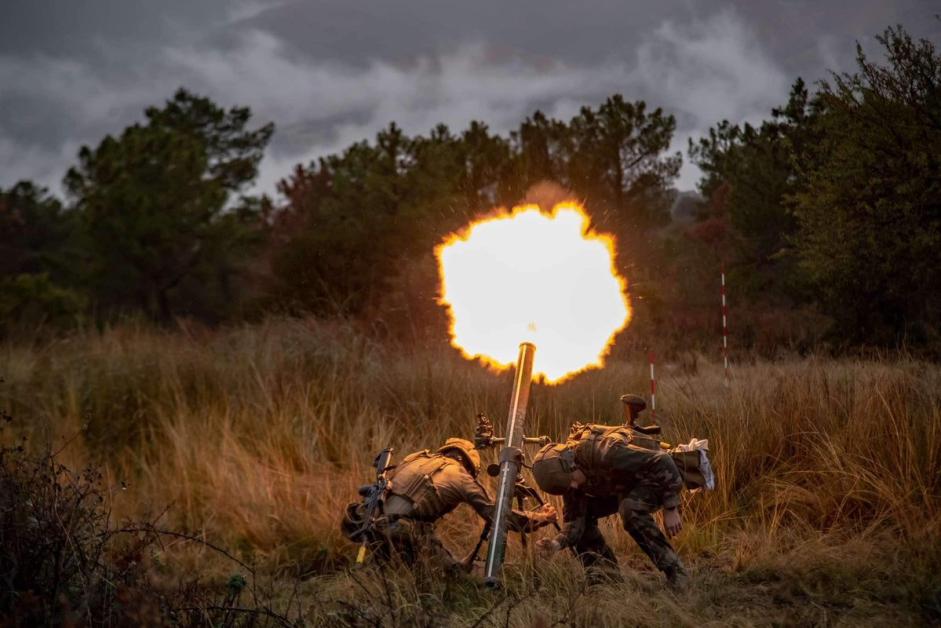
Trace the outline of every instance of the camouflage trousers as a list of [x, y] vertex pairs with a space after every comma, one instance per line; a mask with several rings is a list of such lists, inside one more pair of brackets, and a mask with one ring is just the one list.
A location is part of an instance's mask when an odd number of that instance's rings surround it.
[[635, 502], [630, 499], [623, 499], [620, 505], [619, 511], [624, 529], [628, 532], [638, 545], [648, 556], [658, 569], [665, 572], [682, 564], [678, 556], [662, 531], [653, 519], [651, 510], [638, 509]]
[[667, 572], [677, 567], [682, 567], [682, 562], [660, 528], [651, 516], [659, 507], [642, 485], [622, 496], [613, 496], [606, 498], [594, 498], [589, 508], [582, 534], [573, 547], [585, 569], [590, 583], [620, 578], [616, 558], [598, 527], [598, 520], [616, 513], [620, 515], [623, 527], [660, 571]]
[[400, 518], [391, 522], [382, 522], [377, 525], [377, 533], [373, 538], [371, 548], [375, 556], [385, 561], [400, 561], [409, 566], [422, 565], [449, 570], [457, 569], [460, 564], [447, 549], [435, 532], [433, 523], [421, 522], [405, 518]]
[[608, 545], [597, 524], [597, 518], [589, 517], [581, 535], [573, 547], [576, 554], [583, 566], [589, 584], [598, 584], [609, 582], [619, 581], [621, 576], [617, 563], [617, 559], [614, 553]]

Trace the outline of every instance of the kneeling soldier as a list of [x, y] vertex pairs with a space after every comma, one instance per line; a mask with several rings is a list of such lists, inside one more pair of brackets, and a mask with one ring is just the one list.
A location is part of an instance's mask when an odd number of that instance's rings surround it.
[[542, 539], [538, 544], [542, 550], [555, 551], [565, 547], [572, 547], [584, 566], [591, 584], [619, 574], [615, 556], [598, 528], [598, 519], [617, 513], [621, 516], [623, 526], [673, 586], [681, 587], [686, 584], [687, 573], [679, 557], [652, 517], [652, 513], [663, 507], [665, 527], [671, 536], [681, 531], [682, 522], [679, 510], [679, 491], [684, 485], [683, 478], [670, 454], [649, 446], [650, 441], [627, 426], [588, 425], [575, 428], [566, 443], [546, 445], [535, 455], [533, 466], [534, 479], [543, 491], [563, 497], [563, 529], [555, 538]]
[[[384, 497], [381, 515], [369, 526], [364, 526], [361, 504], [349, 504], [342, 527], [348, 538], [361, 543], [363, 538], [352, 532], [369, 528], [367, 542], [380, 557], [388, 558], [395, 553], [408, 563], [414, 563], [422, 554], [449, 568], [461, 567], [468, 569], [473, 565], [454, 559], [434, 532], [435, 522], [462, 503], [467, 503], [489, 524], [495, 512], [494, 502], [476, 478], [480, 469], [480, 456], [470, 441], [451, 437], [435, 453], [425, 450], [411, 454], [390, 471], [389, 486]], [[550, 504], [532, 512], [511, 511], [509, 515], [510, 529], [529, 532], [556, 521], [556, 511]]]

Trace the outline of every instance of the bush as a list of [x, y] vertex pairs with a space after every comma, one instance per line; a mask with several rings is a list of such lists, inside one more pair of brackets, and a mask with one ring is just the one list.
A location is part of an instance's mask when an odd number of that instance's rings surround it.
[[[239, 598], [250, 583], [240, 574], [232, 575], [224, 587], [204, 586], [197, 579], [172, 587], [160, 587], [153, 581], [148, 558], [157, 551], [160, 538], [166, 535], [200, 543], [249, 568], [224, 550], [186, 533], [162, 530], [147, 522], [113, 527], [100, 472], [90, 469], [75, 473], [57, 461], [53, 451], [30, 455], [21, 439], [16, 445], [0, 447], [0, 625], [20, 626], [55, 625], [143, 625], [235, 626], [246, 620], [253, 625], [291, 625], [287, 619], [260, 602], [251, 572], [252, 605], [239, 606]], [[11, 422], [10, 415], [2, 414], [3, 422]]]
[[28, 455], [22, 443], [0, 448], [0, 579], [4, 583], [0, 595], [0, 613], [12, 619], [15, 625], [57, 625], [67, 622], [119, 624], [140, 621], [143, 613], [160, 616], [160, 608], [148, 594], [140, 554], [153, 540], [119, 544], [108, 522], [109, 514], [104, 508], [99, 473], [89, 470], [76, 474], [57, 462], [51, 452], [36, 456]]

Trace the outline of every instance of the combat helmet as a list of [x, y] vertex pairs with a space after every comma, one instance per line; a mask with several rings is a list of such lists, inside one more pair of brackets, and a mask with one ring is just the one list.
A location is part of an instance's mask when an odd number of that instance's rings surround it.
[[534, 478], [540, 489], [550, 494], [559, 495], [563, 494], [570, 488], [573, 474], [576, 469], [573, 450], [565, 444], [556, 444], [550, 443], [539, 450], [533, 458], [532, 470]]
[[365, 509], [362, 503], [356, 502], [348, 504], [345, 510], [344, 515], [341, 521], [341, 531], [346, 538], [357, 543], [362, 542], [364, 538], [363, 535], [366, 528], [366, 516]]
[[624, 394], [619, 398], [624, 407], [624, 417], [625, 425], [634, 426], [637, 419], [642, 411], [646, 409], [647, 405], [643, 398], [634, 394]]
[[620, 397], [620, 401], [626, 406], [630, 407], [638, 413], [646, 409], [647, 404], [643, 397], [635, 394], [625, 394]]
[[455, 451], [460, 453], [466, 469], [470, 472], [473, 477], [477, 477], [481, 466], [481, 459], [479, 453], [474, 447], [473, 443], [465, 439], [453, 437], [446, 440], [443, 446], [438, 449], [437, 453], [442, 454]]

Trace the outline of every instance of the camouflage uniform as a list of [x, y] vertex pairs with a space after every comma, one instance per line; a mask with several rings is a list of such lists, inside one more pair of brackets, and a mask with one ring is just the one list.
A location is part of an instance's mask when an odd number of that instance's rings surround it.
[[[409, 455], [390, 473], [390, 487], [384, 501], [383, 516], [375, 523], [379, 533], [372, 549], [385, 558], [395, 554], [411, 565], [423, 556], [449, 567], [456, 567], [459, 563], [444, 546], [434, 531], [435, 522], [463, 503], [468, 503], [485, 522], [490, 522], [495, 512], [495, 505], [486, 490], [470, 472], [474, 467], [454, 456], [440, 453], [432, 453], [426, 450]], [[519, 511], [510, 511], [508, 520], [511, 530], [531, 532], [544, 524], [527, 514]]]
[[682, 563], [669, 542], [652, 517], [652, 513], [661, 508], [676, 508], [679, 504], [679, 492], [683, 485], [681, 476], [671, 456], [651, 446], [649, 440], [627, 428], [612, 428], [605, 426], [589, 426], [566, 444], [573, 448], [575, 466], [587, 476], [586, 484], [563, 494], [563, 527], [556, 539], [562, 547], [573, 547], [591, 578], [597, 580], [616, 573], [616, 558], [598, 528], [597, 520], [619, 512], [624, 528], [659, 569], [668, 574], [682, 569]]

